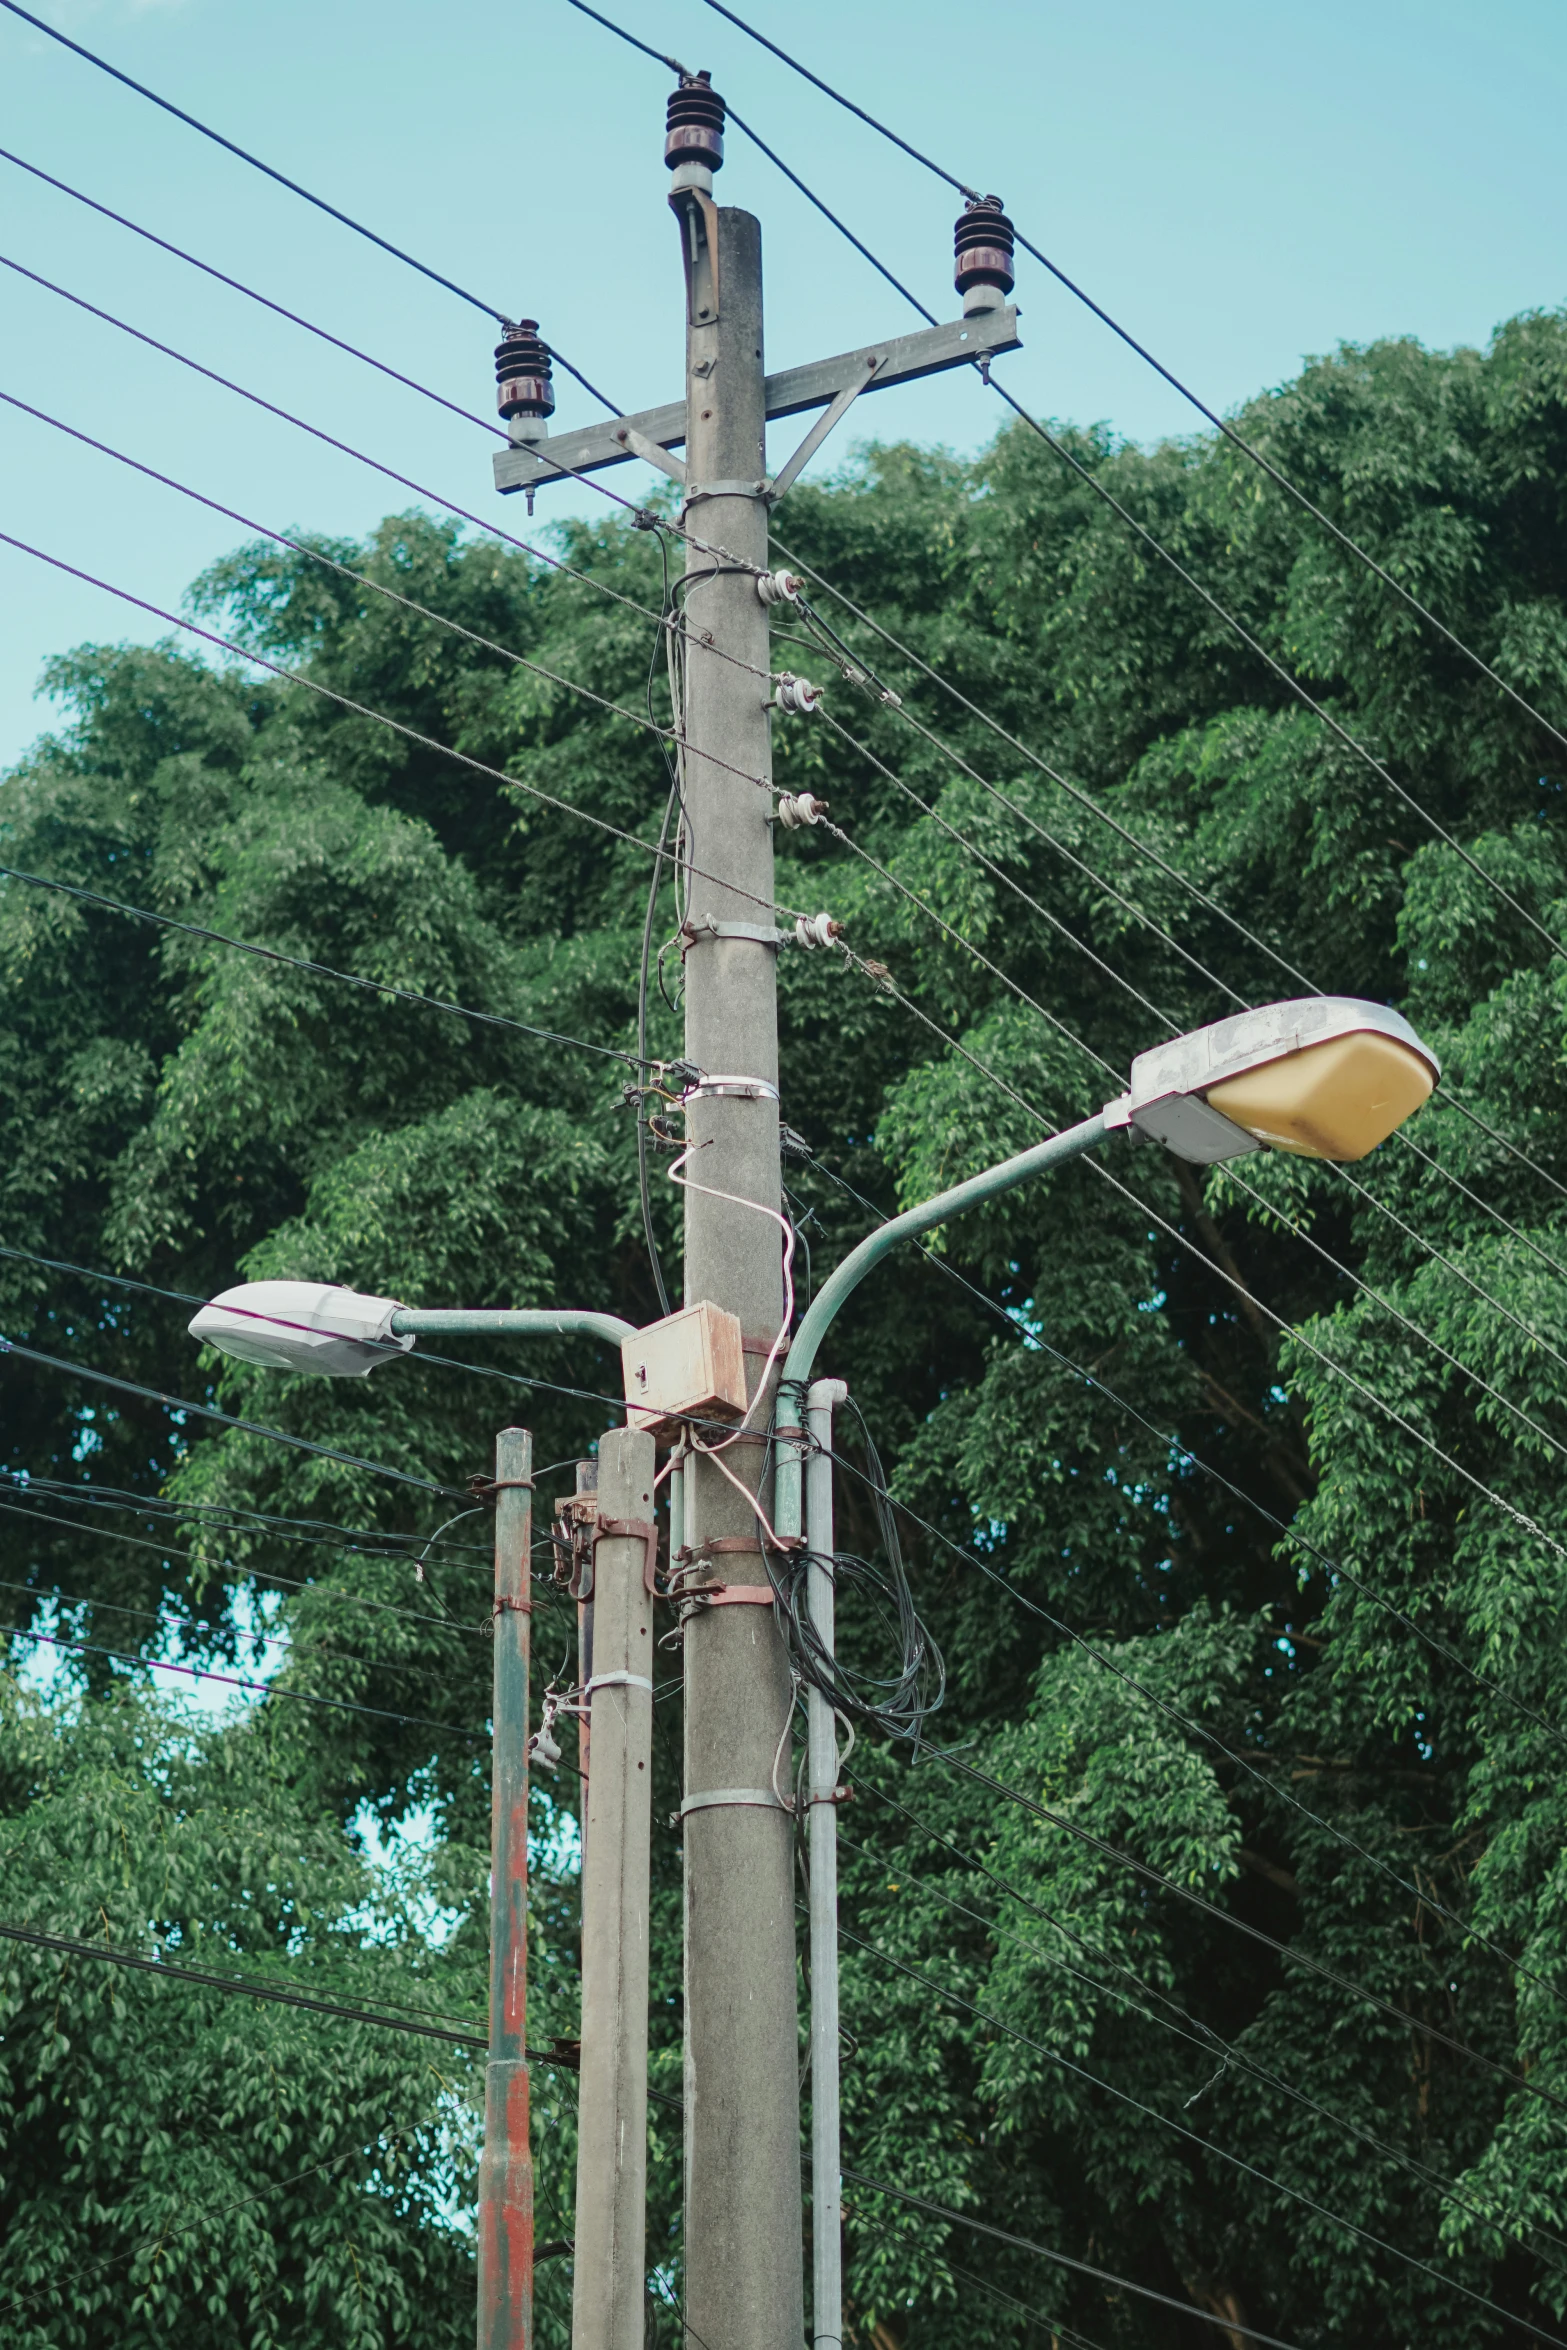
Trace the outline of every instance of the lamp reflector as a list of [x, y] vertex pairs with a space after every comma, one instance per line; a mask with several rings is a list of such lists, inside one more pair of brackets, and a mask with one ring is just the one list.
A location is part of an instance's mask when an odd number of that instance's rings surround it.
[[1429, 1061], [1400, 1040], [1368, 1029], [1310, 1045], [1213, 1086], [1205, 1097], [1211, 1107], [1266, 1145], [1291, 1153], [1338, 1162], [1358, 1162], [1404, 1123], [1431, 1096], [1436, 1076]]

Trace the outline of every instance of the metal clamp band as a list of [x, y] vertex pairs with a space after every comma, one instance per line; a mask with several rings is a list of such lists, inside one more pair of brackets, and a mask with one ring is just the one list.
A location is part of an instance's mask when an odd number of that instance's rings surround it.
[[682, 507], [688, 507], [701, 500], [716, 497], [767, 497], [771, 484], [765, 480], [752, 478], [744, 480], [721, 480], [700, 484], [687, 484]]
[[740, 1604], [773, 1606], [776, 1597], [770, 1585], [757, 1586], [723, 1585], [704, 1592], [702, 1586], [688, 1586], [683, 1596], [703, 1598], [709, 1606]]
[[792, 1807], [782, 1801], [770, 1790], [746, 1789], [722, 1789], [685, 1796], [681, 1802], [679, 1816], [683, 1818], [693, 1812], [713, 1808], [742, 1807], [773, 1809], [789, 1813]]
[[584, 1703], [590, 1703], [594, 1692], [604, 1687], [624, 1687], [645, 1690], [651, 1697], [654, 1686], [650, 1678], [624, 1670], [617, 1670], [591, 1676], [581, 1692]]
[[777, 1085], [765, 1079], [734, 1075], [717, 1075], [704, 1078], [696, 1085], [686, 1090], [681, 1097], [683, 1103], [708, 1098], [748, 1098], [779, 1102], [781, 1098]]
[[682, 926], [687, 948], [706, 939], [721, 940], [739, 940], [775, 948], [794, 939], [793, 931], [783, 931], [774, 926], [722, 922], [706, 916], [689, 919]]

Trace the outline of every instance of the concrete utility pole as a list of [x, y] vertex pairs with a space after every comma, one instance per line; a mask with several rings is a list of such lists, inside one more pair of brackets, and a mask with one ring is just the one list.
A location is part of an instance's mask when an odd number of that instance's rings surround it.
[[[963, 319], [766, 376], [760, 226], [748, 212], [714, 206], [713, 171], [722, 163], [723, 104], [704, 76], [684, 75], [668, 106], [666, 152], [686, 271], [687, 351], [684, 396], [667, 407], [547, 437], [554, 402], [548, 351], [533, 321], [521, 321], [496, 352], [500, 407], [512, 445], [494, 459], [497, 488], [532, 495], [541, 484], [640, 458], [682, 483], [688, 546], [682, 775], [689, 911], [685, 938], [686, 1056], [705, 1077], [687, 1092], [685, 1299], [738, 1317], [754, 1409], [719, 1466], [694, 1435], [682, 1479], [688, 1595], [698, 1595], [685, 1623], [685, 2314], [690, 2337], [720, 2350], [799, 2350], [804, 2334], [792, 1805], [788, 1802], [791, 1676], [771, 1604], [757, 1512], [772, 1499], [767, 1436], [773, 1397], [754, 1394], [784, 1321], [773, 880], [768, 612], [758, 585], [769, 570], [769, 512], [859, 395], [1017, 347], [1016, 311], [1009, 306], [1011, 227], [993, 199], [958, 224]], [[766, 421], [815, 409], [825, 411], [771, 482], [766, 473]], [[576, 2332], [573, 2350], [601, 2350], [610, 2336]], [[594, 1631], [596, 1674], [605, 1660], [602, 1604]], [[620, 2120], [641, 2136], [645, 2109], [639, 2100]], [[587, 2256], [579, 2203], [578, 2311]], [[592, 1771], [600, 1776], [602, 1725], [594, 1721]], [[595, 1796], [588, 1856], [603, 1845]]]
[[486, 2076], [485, 2140], [479, 2168], [477, 2350], [528, 2350], [532, 2340], [533, 2184], [529, 2128], [529, 2083], [525, 2058], [528, 1859], [528, 1743], [531, 1571], [531, 1435], [511, 1427], [496, 1438], [492, 1742], [492, 1864], [489, 2052]]
[[574, 2350], [642, 2350], [644, 2337], [650, 1803], [652, 1770], [653, 1516], [654, 1443], [650, 1434], [627, 1428], [604, 1435], [598, 1457], [596, 1531], [590, 1547], [593, 1663], [581, 1697], [592, 1723], [582, 1890], [582, 2003], [580, 2112], [573, 2297]]
[[[791, 1689], [786, 1651], [769, 1604], [700, 1606], [685, 1628], [686, 2316], [694, 2337], [738, 2350], [798, 2350], [803, 2331], [793, 1824], [773, 1788], [781, 1749], [786, 1788]], [[702, 1096], [688, 1106], [689, 1175], [708, 1189], [686, 1194], [685, 1297], [734, 1312], [744, 1335], [749, 1390], [775, 1342], [783, 1316], [775, 945], [754, 934], [772, 919], [773, 857], [770, 795], [730, 771], [770, 780], [769, 631], [755, 576], [692, 547], [688, 553], [685, 802], [696, 864], [734, 888], [693, 876], [688, 897], [693, 937], [685, 958], [687, 1057], [701, 1070], [763, 1080], [767, 1094]], [[687, 485], [689, 527], [760, 572], [768, 568], [761, 234], [757, 219], [688, 190], [680, 207], [689, 279]], [[686, 1545], [705, 1561], [706, 1579], [761, 1590], [767, 1583], [757, 1519], [742, 1493], [696, 1449], [685, 1482]], [[725, 1459], [733, 1475], [768, 1502], [766, 1397]]]

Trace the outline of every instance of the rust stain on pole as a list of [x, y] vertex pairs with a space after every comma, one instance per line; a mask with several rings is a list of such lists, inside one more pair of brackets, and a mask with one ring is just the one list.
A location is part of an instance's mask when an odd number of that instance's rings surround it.
[[527, 1948], [528, 1683], [530, 1651], [531, 1435], [523, 1429], [506, 1429], [497, 1434], [495, 1564], [490, 2005], [484, 2148], [478, 2173], [478, 2350], [531, 2350], [534, 2222], [528, 2075], [525, 2059]]

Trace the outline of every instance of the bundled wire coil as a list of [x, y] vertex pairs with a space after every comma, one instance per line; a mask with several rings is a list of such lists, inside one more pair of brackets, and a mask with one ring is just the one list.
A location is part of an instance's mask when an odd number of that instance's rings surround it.
[[[884, 1565], [841, 1550], [830, 1556], [805, 1549], [767, 1552], [767, 1570], [799, 1685], [820, 1691], [844, 1720], [876, 1729], [888, 1736], [918, 1741], [926, 1721], [944, 1702], [946, 1673], [940, 1648], [916, 1611], [882, 1463], [862, 1413], [851, 1397], [845, 1407], [853, 1413], [864, 1449]], [[808, 1607], [811, 1566], [827, 1570], [838, 1594], [854, 1589], [864, 1595], [889, 1636], [898, 1661], [896, 1672], [880, 1676], [856, 1667], [824, 1642]]]

